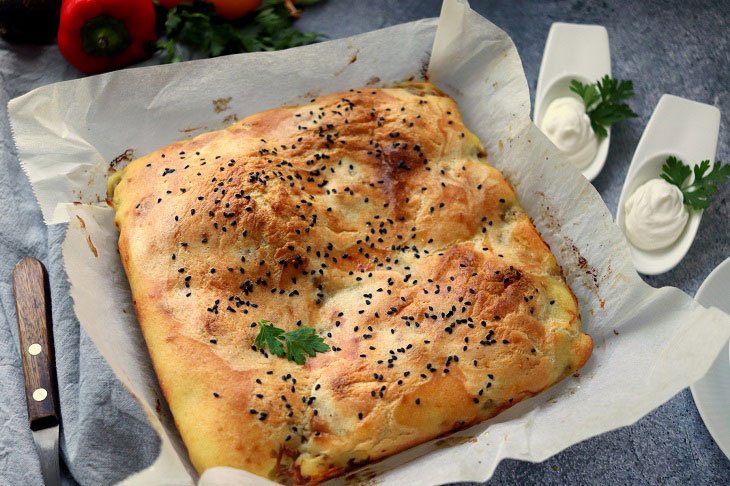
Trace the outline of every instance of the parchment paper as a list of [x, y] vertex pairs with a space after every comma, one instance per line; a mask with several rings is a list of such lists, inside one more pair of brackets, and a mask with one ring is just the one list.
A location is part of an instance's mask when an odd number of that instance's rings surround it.
[[[121, 380], [140, 403], [163, 440], [160, 456], [153, 466], [127, 479], [125, 484], [190, 484], [197, 480], [161, 395], [134, 313], [129, 289], [117, 252], [117, 232], [112, 223], [113, 211], [104, 203], [105, 181], [112, 160], [115, 166], [184, 138], [224, 127], [239, 118], [277, 106], [299, 102], [327, 92], [427, 77], [458, 101], [467, 126], [478, 135], [487, 148], [489, 161], [509, 178], [523, 206], [555, 254], [579, 302], [585, 331], [595, 339], [594, 355], [580, 373], [478, 426], [422, 445], [348, 475], [353, 480], [378, 484], [438, 484], [446, 482], [488, 479], [502, 458], [540, 461], [581, 440], [632, 423], [702, 376], [730, 335], [730, 317], [716, 309], [705, 309], [676, 288], [652, 289], [634, 271], [624, 239], [598, 193], [531, 122], [528, 87], [517, 52], [508, 35], [470, 9], [464, 0], [445, 0], [440, 20], [423, 20], [353, 37], [280, 52], [248, 54], [163, 66], [132, 69], [39, 88], [10, 102], [9, 111], [19, 154], [48, 224], [70, 221], [63, 252], [78, 319]], [[274, 484], [240, 470], [217, 468], [205, 472], [198, 484]]]

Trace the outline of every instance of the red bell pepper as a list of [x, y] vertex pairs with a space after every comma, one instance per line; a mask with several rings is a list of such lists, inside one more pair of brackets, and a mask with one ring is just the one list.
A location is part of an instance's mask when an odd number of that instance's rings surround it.
[[148, 48], [157, 38], [155, 30], [155, 12], [153, 0], [63, 0], [58, 35], [59, 48], [64, 57], [79, 70], [87, 74], [92, 74], [120, 68], [147, 57], [153, 51]]

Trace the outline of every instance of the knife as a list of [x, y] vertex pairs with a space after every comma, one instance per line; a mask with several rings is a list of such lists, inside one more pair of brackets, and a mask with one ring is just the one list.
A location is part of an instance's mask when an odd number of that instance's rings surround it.
[[58, 443], [60, 419], [54, 357], [52, 327], [50, 293], [46, 269], [40, 261], [27, 257], [20, 261], [14, 269], [13, 278], [22, 365], [24, 374], [27, 406], [30, 426], [39, 455], [43, 479], [46, 486], [60, 486]]

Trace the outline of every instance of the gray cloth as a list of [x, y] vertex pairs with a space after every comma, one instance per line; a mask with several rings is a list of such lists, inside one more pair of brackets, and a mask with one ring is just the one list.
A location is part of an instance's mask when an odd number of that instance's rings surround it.
[[[156, 457], [159, 441], [139, 406], [117, 379], [80, 326], [74, 314], [61, 254], [61, 247], [65, 233], [65, 225], [45, 226], [28, 181], [20, 167], [11, 138], [7, 114], [4, 110], [1, 136], [3, 149], [0, 155], [0, 299], [3, 311], [0, 315], [0, 381], [3, 390], [0, 405], [0, 484], [23, 485], [41, 484], [40, 468], [28, 425], [18, 344], [11, 276], [15, 263], [25, 256], [32, 256], [46, 263], [51, 285], [57, 370], [63, 425], [60, 444], [64, 459], [63, 474], [66, 484], [109, 484], [122, 479], [132, 472], [149, 465]], [[7, 100], [50, 82], [78, 77], [78, 73], [63, 60], [55, 47], [18, 49], [3, 43], [0, 47], [0, 73], [2, 81], [2, 105], [6, 106]]]
[[[4, 110], [0, 132], [0, 350], [0, 485], [41, 485], [39, 464], [27, 423], [11, 282], [12, 266], [24, 256], [34, 256], [47, 264], [52, 286], [54, 326], [63, 429], [61, 440], [64, 484], [109, 485], [152, 463], [160, 443], [138, 406], [110, 370], [74, 317], [60, 250], [65, 230], [63, 225], [45, 228], [26, 176], [21, 172]], [[541, 57], [550, 24], [555, 21], [604, 24], [609, 30], [614, 77], [634, 79], [637, 96], [630, 104], [640, 116], [615, 127], [606, 166], [594, 183], [614, 215], [629, 161], [652, 111], [662, 93], [670, 93], [713, 104], [724, 112], [716, 157], [730, 163], [730, 137], [725, 116], [730, 108], [730, 5], [727, 1], [641, 2], [626, 0], [606, 2], [571, 0], [557, 2], [491, 1], [471, 0], [472, 6], [511, 35], [520, 52], [533, 96]], [[508, 459], [497, 468], [493, 482], [512, 484], [730, 484], [730, 462], [717, 447], [702, 423], [687, 389], [636, 424], [580, 443], [538, 465]], [[298, 25], [303, 29], [319, 31], [336, 38], [439, 14], [440, 0], [332, 0], [306, 10]], [[730, 254], [730, 185], [724, 186], [710, 209], [705, 211], [695, 244], [677, 268], [663, 275], [645, 279], [654, 286], [674, 285], [692, 294], [711, 270]], [[81, 76], [63, 61], [56, 47], [37, 48], [11, 46], [0, 41], [0, 101], [4, 107], [9, 99], [45, 84]]]

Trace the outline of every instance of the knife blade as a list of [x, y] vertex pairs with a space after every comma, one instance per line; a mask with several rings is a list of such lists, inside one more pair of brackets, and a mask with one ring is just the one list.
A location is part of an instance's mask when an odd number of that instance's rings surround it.
[[52, 329], [50, 292], [47, 273], [42, 263], [35, 259], [28, 257], [20, 261], [16, 266], [13, 273], [13, 285], [16, 305], [21, 357], [24, 376], [29, 423], [39, 455], [44, 483], [48, 486], [60, 486], [58, 443], [60, 423]]

